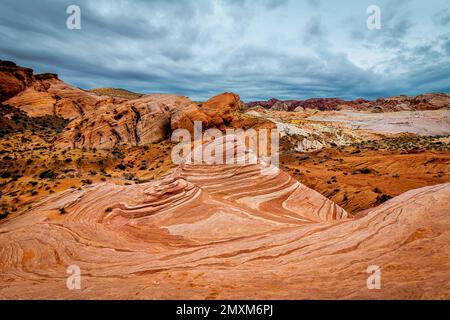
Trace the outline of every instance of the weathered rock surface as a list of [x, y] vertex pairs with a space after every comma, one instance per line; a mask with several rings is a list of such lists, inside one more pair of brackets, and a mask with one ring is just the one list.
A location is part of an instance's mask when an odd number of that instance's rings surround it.
[[[344, 210], [274, 167], [264, 164], [221, 165], [193, 164], [188, 160], [163, 180], [145, 184], [126, 186], [102, 184], [79, 190], [71, 190], [49, 197], [18, 217], [0, 224], [0, 296], [4, 298], [97, 299], [303, 299], [450, 299], [449, 265], [450, 255], [450, 217], [448, 210], [450, 183], [411, 191], [367, 212], [360, 219], [348, 219]], [[367, 285], [367, 267], [380, 266], [382, 274], [382, 290], [368, 290]], [[77, 265], [81, 272], [81, 290], [68, 290], [67, 285], [67, 267]]]
[[242, 105], [239, 96], [233, 93], [224, 93], [213, 97], [200, 106], [192, 105], [188, 108], [181, 110], [172, 117], [171, 124], [172, 130], [181, 129], [188, 129], [192, 134], [195, 120], [201, 122], [204, 129], [213, 128], [211, 127], [217, 128], [220, 130], [224, 130], [231, 124], [234, 119], [233, 113], [241, 109]]
[[22, 91], [33, 82], [33, 70], [28, 68], [19, 67], [13, 62], [0, 60], [0, 103], [16, 95]]
[[52, 116], [62, 117], [69, 120], [89, 113], [104, 105], [120, 103], [125, 99], [114, 98], [107, 96], [100, 96], [71, 86], [60, 80], [57, 75], [48, 73], [34, 75], [32, 69], [25, 68], [17, 66], [12, 62], [4, 61], [0, 61], [0, 101], [23, 110], [31, 117]]
[[58, 140], [57, 145], [64, 148], [111, 148], [121, 146], [137, 146], [157, 142], [169, 138], [170, 133], [177, 129], [186, 129], [193, 133], [195, 121], [200, 121], [204, 130], [212, 127], [223, 129], [232, 122], [234, 118], [232, 112], [240, 108], [240, 100], [238, 95], [226, 93], [215, 97], [200, 106], [183, 96], [158, 94], [147, 95], [137, 99], [128, 100], [118, 103], [101, 104], [92, 112], [72, 121]]
[[199, 109], [198, 105], [192, 104], [187, 107], [174, 113], [171, 119], [171, 127], [172, 131], [180, 129], [187, 129], [192, 135], [194, 132], [194, 122], [202, 122], [202, 128], [209, 128], [212, 121], [211, 117]]
[[58, 116], [67, 119], [72, 119], [89, 114], [98, 108], [105, 105], [122, 102], [123, 100], [104, 96], [100, 97], [96, 95], [71, 86], [60, 80], [56, 75], [48, 74], [36, 75], [32, 85], [27, 87], [25, 90], [5, 102], [6, 103], [24, 110], [31, 117], [50, 115]]
[[182, 96], [159, 94], [145, 95], [142, 98], [126, 101], [119, 104], [109, 104], [99, 107], [94, 112], [74, 120], [66, 128], [63, 134], [56, 142], [59, 147], [66, 148], [111, 148], [121, 146], [138, 146], [160, 141], [168, 138], [171, 131], [171, 117], [178, 111], [196, 107], [191, 100]]
[[232, 113], [239, 110], [242, 105], [239, 96], [233, 93], [224, 93], [214, 97], [210, 99], [206, 102], [201, 105], [201, 110], [209, 116], [212, 120], [211, 126], [223, 130], [226, 126], [232, 122], [234, 118]]

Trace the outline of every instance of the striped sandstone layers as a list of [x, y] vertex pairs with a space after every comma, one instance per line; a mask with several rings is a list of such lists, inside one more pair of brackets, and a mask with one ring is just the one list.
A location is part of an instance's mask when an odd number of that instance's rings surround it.
[[[404, 298], [450, 298], [449, 266], [450, 256], [450, 216], [448, 210], [450, 183], [411, 191], [367, 212], [360, 219], [348, 219], [345, 211], [327, 199], [296, 181], [292, 177], [265, 163], [228, 165], [220, 164], [194, 163], [188, 159], [164, 179], [152, 183], [124, 186], [101, 184], [78, 190], [70, 190], [49, 197], [14, 219], [0, 224], [0, 296], [4, 298], [99, 299], [284, 299], [335, 298], [339, 299]], [[378, 265], [382, 271], [382, 290], [367, 290], [368, 266]], [[77, 264], [81, 271], [81, 290], [70, 290], [66, 287], [67, 267]], [[231, 138], [227, 137], [211, 144], [229, 142]], [[231, 143], [225, 147], [239, 149], [239, 145]], [[248, 160], [253, 157], [250, 152], [242, 156]]]

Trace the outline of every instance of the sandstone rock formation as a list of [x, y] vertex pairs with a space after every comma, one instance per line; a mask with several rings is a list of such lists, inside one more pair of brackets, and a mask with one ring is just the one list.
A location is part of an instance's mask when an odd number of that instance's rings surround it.
[[[2, 298], [113, 299], [378, 299], [450, 299], [449, 265], [450, 241], [448, 206], [450, 198], [450, 183], [411, 191], [363, 214], [360, 219], [349, 219], [340, 207], [266, 163], [237, 165], [195, 164], [189, 159], [163, 180], [151, 183], [127, 186], [101, 184], [79, 190], [71, 190], [51, 196], [15, 218], [0, 224], [0, 294]], [[369, 290], [367, 286], [368, 266], [379, 266], [382, 272], [382, 290]], [[66, 287], [68, 266], [79, 266], [81, 273], [81, 290], [70, 290]], [[244, 157], [249, 160], [253, 154], [246, 153]], [[228, 138], [211, 144], [228, 142]], [[239, 148], [239, 144], [231, 144], [231, 148]]]
[[171, 118], [171, 127], [172, 131], [179, 129], [187, 129], [192, 135], [194, 132], [194, 122], [202, 122], [202, 128], [209, 128], [212, 121], [211, 117], [199, 109], [198, 105], [191, 104], [187, 107], [176, 112], [175, 112]]
[[186, 129], [193, 133], [195, 120], [203, 123], [202, 129], [207, 129], [213, 127], [223, 130], [232, 122], [234, 118], [232, 113], [240, 108], [240, 97], [234, 94], [226, 93], [212, 98], [200, 106], [183, 96], [157, 94], [147, 95], [137, 99], [127, 100], [117, 104], [117, 101], [98, 105], [94, 111], [72, 121], [58, 140], [57, 145], [64, 148], [111, 148], [121, 146], [139, 146], [167, 139], [172, 131], [179, 129]]
[[234, 119], [233, 113], [241, 109], [242, 105], [239, 96], [233, 93], [224, 93], [213, 97], [200, 106], [196, 106], [192, 105], [188, 108], [179, 111], [172, 119], [171, 124], [172, 130], [181, 129], [188, 129], [192, 134], [195, 120], [202, 122], [202, 126], [206, 129], [214, 127], [220, 130], [225, 130], [227, 126], [231, 124]]
[[267, 101], [263, 101], [251, 102], [246, 104], [246, 108], [253, 108], [259, 106], [267, 109], [279, 111], [292, 111], [301, 112], [305, 110], [311, 109], [323, 111], [334, 111], [344, 109], [349, 109], [362, 111], [379, 112], [411, 111], [424, 110], [434, 110], [450, 107], [450, 95], [443, 93], [431, 93], [420, 95], [415, 97], [403, 96], [405, 95], [386, 98], [381, 98], [374, 101], [369, 101], [362, 99], [357, 99], [353, 101], [346, 101], [341, 99], [331, 98], [316, 98], [304, 100], [292, 100], [282, 101], [275, 99], [271, 99]]
[[233, 112], [237, 111], [241, 108], [241, 104], [240, 97], [233, 93], [224, 93], [214, 97], [210, 99], [206, 102], [202, 104], [201, 109], [206, 114], [211, 117], [212, 121], [211, 126], [218, 128], [222, 130], [233, 120]]
[[171, 131], [171, 117], [178, 111], [196, 107], [191, 100], [182, 96], [158, 94], [144, 96], [138, 99], [130, 100], [117, 104], [109, 104], [99, 107], [92, 113], [76, 119], [69, 124], [63, 134], [56, 142], [59, 147], [66, 148], [111, 148], [121, 146], [135, 146], [158, 142], [167, 138]]
[[57, 75], [48, 73], [34, 75], [32, 69], [24, 68], [17, 66], [12, 62], [4, 61], [0, 61], [0, 101], [23, 110], [31, 117], [48, 116], [58, 116], [67, 119], [71, 119], [88, 114], [103, 105], [119, 103], [126, 100], [107, 96], [100, 96], [71, 86], [60, 80]]
[[0, 60], [0, 103], [16, 95], [22, 91], [33, 82], [33, 70], [28, 68], [19, 67], [13, 62]]
[[96, 95], [71, 86], [58, 79], [57, 75], [48, 74], [36, 75], [32, 85], [28, 87], [17, 95], [4, 102], [22, 109], [30, 116], [34, 117], [48, 115], [52, 115], [59, 116], [66, 119], [71, 119], [88, 114], [100, 107], [108, 104], [122, 102], [123, 100], [107, 97], [100, 97]]

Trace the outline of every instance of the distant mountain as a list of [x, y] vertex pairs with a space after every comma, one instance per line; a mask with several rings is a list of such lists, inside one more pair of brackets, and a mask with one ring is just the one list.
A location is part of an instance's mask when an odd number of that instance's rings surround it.
[[262, 101], [250, 102], [246, 104], [246, 108], [261, 107], [268, 109], [279, 111], [303, 111], [307, 109], [311, 109], [323, 111], [332, 111], [346, 109], [351, 109], [375, 112], [415, 111], [420, 110], [433, 110], [450, 107], [450, 95], [443, 93], [430, 93], [421, 95], [414, 97], [405, 96], [403, 95], [386, 98], [382, 98], [372, 101], [361, 99], [350, 101], [334, 98], [316, 98], [304, 100], [288, 100], [284, 101], [276, 99], [271, 99], [267, 101]]

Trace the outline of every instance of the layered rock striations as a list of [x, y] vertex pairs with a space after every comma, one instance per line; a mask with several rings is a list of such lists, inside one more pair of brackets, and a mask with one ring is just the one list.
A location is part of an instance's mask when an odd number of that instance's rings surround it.
[[[360, 218], [349, 219], [344, 210], [274, 167], [263, 162], [228, 165], [192, 162], [193, 156], [199, 152], [205, 156], [205, 149], [196, 149], [179, 168], [161, 180], [150, 183], [126, 186], [99, 184], [79, 190], [73, 189], [47, 198], [17, 217], [0, 224], [0, 292], [2, 298], [101, 299], [434, 299], [449, 299], [450, 218], [448, 210], [450, 183], [411, 191], [366, 212]], [[69, 290], [67, 286], [69, 266], [79, 266], [81, 274], [81, 290]], [[381, 268], [381, 290], [369, 290], [367, 286], [368, 268]], [[234, 138], [225, 148], [240, 149]], [[229, 136], [212, 144], [230, 142]], [[252, 153], [245, 153], [243, 158], [252, 160]], [[215, 155], [208, 160], [218, 160]]]

